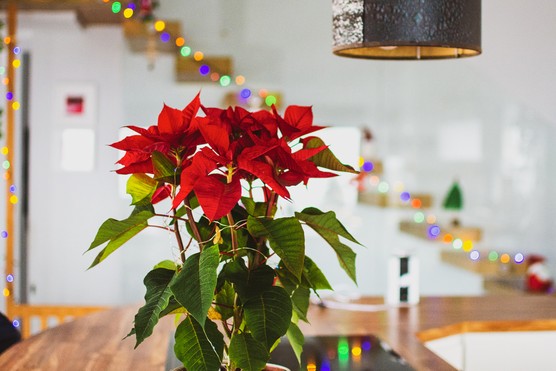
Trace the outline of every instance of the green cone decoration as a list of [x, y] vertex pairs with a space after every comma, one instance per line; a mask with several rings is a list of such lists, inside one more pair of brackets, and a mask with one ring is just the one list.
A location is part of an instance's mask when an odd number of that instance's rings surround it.
[[457, 181], [455, 181], [449, 191], [446, 197], [443, 202], [443, 206], [445, 209], [456, 210], [461, 210], [463, 207], [463, 201], [462, 194], [461, 190]]

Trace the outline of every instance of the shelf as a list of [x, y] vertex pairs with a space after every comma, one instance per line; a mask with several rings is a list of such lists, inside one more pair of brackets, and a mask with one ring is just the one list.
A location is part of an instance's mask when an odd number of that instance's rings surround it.
[[511, 262], [507, 263], [503, 263], [498, 260], [493, 262], [487, 258], [487, 253], [481, 253], [479, 260], [471, 260], [466, 252], [459, 250], [448, 249], [441, 251], [441, 260], [447, 263], [482, 275], [486, 277], [506, 278], [507, 279], [525, 276], [527, 268], [525, 263], [518, 264]]
[[[442, 234], [451, 234], [455, 238], [461, 239], [463, 241], [469, 240], [475, 242], [480, 241], [482, 237], [482, 229], [478, 227], [448, 226], [439, 225]], [[400, 222], [399, 227], [400, 231], [410, 234], [416, 237], [422, 238], [428, 240], [435, 241], [439, 240], [429, 236], [429, 229], [431, 225], [424, 223], [416, 223], [412, 221], [405, 220]]]
[[[358, 194], [358, 202], [374, 206], [383, 207], [413, 208], [412, 207], [410, 202], [404, 202], [398, 197], [388, 193], [368, 192], [362, 192]], [[433, 202], [433, 197], [429, 194], [412, 194], [412, 198], [421, 200], [421, 207], [426, 208], [431, 207]]]
[[[158, 35], [153, 32], [148, 24], [140, 21], [130, 20], [126, 20], [123, 24], [124, 36], [126, 37], [130, 50], [134, 52], [144, 53], [145, 52], [160, 52], [169, 53], [176, 52], [176, 46], [174, 42], [163, 42]], [[177, 21], [165, 21], [165, 32], [166, 32], [173, 36], [182, 34], [181, 23]]]
[[222, 76], [226, 75], [229, 76], [233, 75], [233, 67], [232, 58], [225, 56], [205, 56], [201, 62], [197, 62], [192, 58], [185, 58], [178, 54], [176, 57], [175, 65], [176, 71], [176, 82], [211, 82], [209, 75], [202, 75], [198, 72], [201, 65], [206, 65], [210, 67], [210, 72], [215, 72]]

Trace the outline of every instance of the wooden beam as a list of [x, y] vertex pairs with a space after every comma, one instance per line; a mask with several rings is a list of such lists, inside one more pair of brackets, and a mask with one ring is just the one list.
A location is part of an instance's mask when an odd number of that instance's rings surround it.
[[[14, 239], [15, 235], [14, 220], [14, 205], [10, 200], [11, 195], [10, 188], [10, 182], [13, 177], [14, 161], [14, 127], [15, 113], [12, 104], [6, 104], [6, 147], [9, 149], [5, 159], [11, 164], [5, 173], [6, 185], [6, 196], [5, 200], [6, 204], [6, 231], [8, 235], [6, 239], [6, 266], [5, 264], [6, 276], [9, 274], [14, 274]], [[8, 1], [8, 8], [7, 20], [8, 36], [11, 40], [6, 46], [8, 50], [7, 55], [7, 76], [8, 80], [7, 87], [7, 92], [14, 92], [15, 82], [15, 69], [13, 63], [15, 59], [15, 55], [11, 50], [16, 44], [17, 16], [17, 8], [14, 1]], [[7, 282], [7, 288], [9, 291], [6, 302], [6, 307], [8, 318], [12, 318], [13, 310], [15, 304], [14, 293], [15, 295], [13, 282]]]
[[[40, 10], [49, 11], [70, 10], [74, 10], [78, 7], [82, 5], [86, 5], [99, 4], [97, 0], [17, 0], [17, 6], [19, 10]], [[0, 1], [0, 9], [7, 9], [11, 0], [7, 1]]]

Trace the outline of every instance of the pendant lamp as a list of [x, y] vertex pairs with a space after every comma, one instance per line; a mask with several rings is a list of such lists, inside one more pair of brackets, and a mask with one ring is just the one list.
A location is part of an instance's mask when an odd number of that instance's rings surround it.
[[474, 56], [481, 54], [481, 0], [333, 0], [333, 54], [347, 57], [377, 59], [442, 59]]

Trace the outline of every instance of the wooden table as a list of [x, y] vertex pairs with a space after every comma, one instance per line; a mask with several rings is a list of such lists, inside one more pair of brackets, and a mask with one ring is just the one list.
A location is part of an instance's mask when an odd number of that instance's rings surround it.
[[[420, 304], [412, 307], [390, 308], [375, 312], [349, 311], [311, 306], [309, 316], [312, 325], [302, 324], [301, 328], [305, 335], [357, 335], [374, 334], [385, 341], [417, 370], [454, 370], [451, 366], [431, 352], [423, 345], [422, 340], [429, 340], [462, 331], [525, 330], [543, 329], [556, 331], [556, 296], [489, 296], [485, 297], [433, 297], [423, 298]], [[36, 335], [16, 345], [0, 356], [0, 370], [50, 371], [77, 370], [108, 371], [137, 370], [160, 371], [164, 369], [169, 338], [174, 326], [172, 318], [165, 318], [150, 338], [140, 345], [137, 350], [133, 350], [134, 338], [122, 339], [129, 331], [136, 308], [118, 308], [87, 316]], [[367, 298], [362, 303], [381, 304], [382, 298]]]

